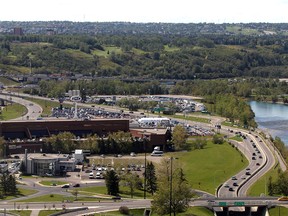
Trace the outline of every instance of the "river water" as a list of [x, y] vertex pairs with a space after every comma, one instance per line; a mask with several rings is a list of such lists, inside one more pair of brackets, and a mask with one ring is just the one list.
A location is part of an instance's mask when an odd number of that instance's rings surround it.
[[288, 146], [288, 105], [267, 103], [263, 102], [251, 101], [250, 104], [251, 108], [255, 114], [255, 120], [257, 123], [259, 128], [263, 130], [268, 132], [272, 137], [279, 136], [286, 146]]

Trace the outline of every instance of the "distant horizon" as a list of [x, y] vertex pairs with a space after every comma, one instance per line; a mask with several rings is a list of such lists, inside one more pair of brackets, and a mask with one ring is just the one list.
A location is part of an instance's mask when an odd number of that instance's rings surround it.
[[186, 0], [137, 0], [107, 0], [103, 1], [87, 0], [81, 2], [74, 0], [54, 0], [46, 1], [28, 0], [24, 1], [20, 0], [10, 0], [1, 2], [1, 6], [2, 10], [0, 16], [0, 21], [31, 22], [44, 21], [42, 22], [55, 21], [86, 22], [120, 22], [143, 23], [184, 23], [182, 24], [195, 23], [234, 24], [241, 23], [288, 23], [288, 18], [287, 14], [288, 8], [288, 0], [274, 0], [272, 3], [271, 0], [249, 0], [235, 1], [231, 3], [231, 0], [204, 0], [200, 1]]
[[2, 22], [63, 22], [82, 23], [123, 23], [142, 24], [183, 24], [213, 24], [217, 25], [230, 24], [288, 24], [288, 20], [287, 22], [241, 22], [235, 23], [237, 22], [231, 23], [228, 22], [224, 23], [206, 22], [192, 22], [188, 23], [180, 22], [142, 22], [122, 21], [80, 21], [62, 20], [33, 20], [29, 21], [21, 20], [0, 20], [0, 24]]

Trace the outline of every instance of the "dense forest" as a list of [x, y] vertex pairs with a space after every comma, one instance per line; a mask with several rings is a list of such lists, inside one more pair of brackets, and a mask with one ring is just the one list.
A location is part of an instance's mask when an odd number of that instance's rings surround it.
[[162, 79], [188, 80], [245, 77], [279, 78], [288, 76], [288, 38], [283, 35], [264, 35], [260, 36], [248, 35], [202, 34], [185, 36], [177, 35], [143, 34], [141, 35], [100, 35], [96, 36], [80, 35], [25, 35], [21, 36], [9, 35], [0, 35], [0, 68], [2, 73], [25, 73], [29, 72], [47, 74], [59, 73], [64, 74], [75, 74], [79, 73], [95, 77], [112, 77], [127, 78], [136, 77], [149, 80]]

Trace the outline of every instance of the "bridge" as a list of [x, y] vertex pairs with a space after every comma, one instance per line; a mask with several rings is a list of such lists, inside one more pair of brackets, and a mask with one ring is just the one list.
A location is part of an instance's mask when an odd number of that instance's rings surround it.
[[288, 205], [288, 201], [278, 201], [276, 197], [238, 197], [230, 198], [232, 197], [223, 198], [211, 197], [206, 199], [196, 199], [189, 204], [192, 206], [200, 206], [208, 208], [214, 211], [216, 214], [218, 216], [240, 215], [251, 216], [265, 215], [268, 208], [272, 208], [276, 206], [283, 206]]

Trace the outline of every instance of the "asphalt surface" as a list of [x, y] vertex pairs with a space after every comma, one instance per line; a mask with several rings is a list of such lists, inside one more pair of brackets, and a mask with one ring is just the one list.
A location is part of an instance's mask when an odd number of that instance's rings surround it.
[[[246, 131], [235, 129], [240, 132], [246, 135], [247, 139], [243, 142], [235, 143], [241, 152], [245, 155], [249, 162], [249, 169], [250, 175], [246, 175], [247, 169], [243, 170], [235, 175], [236, 179], [232, 180], [232, 178], [223, 183], [219, 188], [217, 196], [230, 199], [237, 197], [245, 199], [248, 188], [275, 165], [275, 157], [279, 163], [283, 171], [286, 169], [285, 163], [280, 156], [271, 143], [254, 132], [250, 134]], [[87, 206], [89, 205], [89, 211], [104, 211], [114, 209], [119, 209], [118, 205], [125, 205], [132, 208], [139, 207], [150, 207], [150, 200], [126, 200], [121, 202], [111, 203], [103, 203], [95, 205], [95, 203], [67, 203], [65, 208], [74, 208], [80, 205], [80, 207]], [[10, 100], [22, 104], [27, 107], [27, 113], [16, 120], [21, 120], [32, 119], [36, 120], [42, 112], [42, 110], [40, 106], [27, 100], [20, 98], [16, 95], [11, 94], [7, 95], [0, 94], [1, 98]], [[38, 184], [35, 180], [25, 180], [26, 185], [22, 187], [34, 188], [40, 191], [39, 192], [29, 197], [37, 196], [49, 193], [59, 193], [64, 195], [68, 195], [67, 191], [62, 189], [59, 187], [44, 187]], [[13, 200], [8, 202], [4, 201], [0, 202], [1, 209], [12, 209], [16, 208]], [[208, 117], [211, 118], [211, 124], [198, 123], [196, 124], [204, 127], [211, 128], [215, 123], [219, 123], [222, 119]], [[83, 188], [89, 185], [97, 185], [101, 184], [101, 181], [93, 182], [87, 182], [89, 181], [80, 183]], [[39, 204], [30, 203], [31, 207], [36, 210], [42, 209], [44, 208], [43, 203]], [[78, 177], [69, 179], [72, 184], [81, 181]], [[221, 133], [227, 134], [229, 127], [222, 127]], [[207, 200], [204, 200], [200, 205], [207, 206]], [[62, 208], [63, 203], [57, 203], [56, 206]], [[255, 154], [255, 160], [251, 160], [254, 152]], [[233, 186], [233, 182], [237, 182], [238, 186]], [[194, 124], [193, 122], [185, 121], [185, 123]], [[255, 152], [255, 147], [253, 147], [253, 143], [255, 144], [257, 151]], [[154, 160], [160, 160], [157, 157], [153, 157]], [[224, 187], [226, 183], [230, 187]], [[228, 191], [232, 187], [234, 191]], [[19, 198], [14, 201], [19, 201], [22, 199]], [[191, 205], [196, 205], [194, 201]], [[74, 212], [70, 215], [76, 215]], [[261, 154], [262, 158], [258, 158]], [[244, 175], [245, 179], [242, 178]], [[234, 130], [235, 128], [230, 128]], [[259, 163], [259, 165], [255, 164]]]

